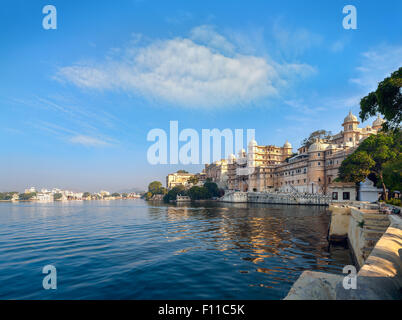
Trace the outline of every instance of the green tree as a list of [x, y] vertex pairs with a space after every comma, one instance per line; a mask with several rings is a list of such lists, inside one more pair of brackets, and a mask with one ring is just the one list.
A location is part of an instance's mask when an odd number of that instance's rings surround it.
[[167, 191], [166, 188], [162, 187], [162, 183], [158, 181], [154, 181], [150, 183], [148, 187], [148, 191], [152, 193], [153, 195], [156, 194], [166, 194]]
[[177, 195], [187, 195], [187, 192], [184, 186], [183, 185], [180, 185], [176, 186], [167, 192], [163, 199], [166, 203], [170, 202], [171, 200], [173, 201], [177, 199]]
[[87, 198], [91, 196], [91, 193], [89, 192], [84, 192], [83, 195], [84, 198]]
[[192, 200], [200, 200], [209, 199], [213, 196], [212, 195], [206, 187], [193, 186], [193, 187], [188, 190], [188, 194]]
[[193, 184], [191, 185], [196, 185], [199, 181], [198, 177], [196, 176], [192, 176], [188, 179], [188, 183]]
[[121, 196], [120, 193], [114, 193], [110, 196], [115, 197], [120, 197]]
[[60, 193], [55, 193], [54, 196], [54, 200], [60, 200], [61, 199], [63, 195]]
[[378, 84], [377, 90], [368, 94], [368, 95], [361, 99], [360, 106], [361, 110], [359, 114], [362, 121], [366, 121], [369, 117], [374, 116], [378, 113], [382, 114], [387, 121], [383, 125], [384, 130], [398, 130], [402, 119], [402, 67], [391, 74], [391, 76], [386, 78]]
[[207, 181], [207, 182], [204, 183], [204, 187], [208, 190], [211, 195], [211, 197], [219, 197], [220, 194], [219, 189], [216, 183]]
[[364, 151], [356, 151], [348, 157], [343, 161], [340, 167], [338, 176], [341, 181], [350, 182], [354, 182], [356, 183], [364, 181], [366, 177], [370, 174], [371, 170], [375, 163], [373, 159]]
[[383, 190], [384, 197], [387, 201], [388, 196], [386, 190], [387, 189], [384, 178], [384, 169], [388, 163], [390, 163], [397, 159], [399, 146], [395, 146], [395, 134], [378, 133], [380, 134], [370, 136], [362, 142], [355, 152], [343, 161], [339, 169], [339, 177], [341, 181], [354, 182], [361, 182], [371, 173], [375, 175]]
[[36, 195], [37, 193], [35, 192], [31, 192], [33, 193], [23, 193], [19, 195], [19, 199], [22, 200], [29, 200], [33, 199]]
[[402, 191], [402, 155], [400, 154], [399, 154], [396, 160], [392, 161], [389, 162], [384, 165], [383, 176], [385, 184], [389, 189], [391, 191]]
[[146, 200], [150, 200], [151, 199], [153, 195], [152, 192], [147, 191], [149, 192], [145, 193], [145, 198]]
[[178, 170], [177, 173], [188, 173], [188, 171], [184, 170], [180, 169], [182, 170]]
[[318, 130], [311, 133], [310, 136], [302, 141], [301, 144], [304, 147], [308, 147], [315, 142], [316, 139], [327, 141], [331, 136], [331, 133], [332, 132], [321, 129], [323, 130]]

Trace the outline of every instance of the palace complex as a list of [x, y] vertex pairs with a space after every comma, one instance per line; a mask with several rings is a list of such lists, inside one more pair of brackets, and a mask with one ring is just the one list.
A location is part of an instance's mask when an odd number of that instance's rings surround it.
[[301, 192], [327, 194], [329, 185], [337, 177], [339, 168], [343, 160], [356, 149], [365, 138], [380, 131], [384, 120], [379, 117], [371, 125], [364, 128], [358, 128], [359, 122], [356, 116], [349, 112], [342, 124], [343, 130], [325, 140], [317, 140], [307, 147], [299, 148], [297, 154], [293, 153], [291, 144], [287, 142], [281, 147], [271, 145], [265, 146], [259, 146], [255, 140], [249, 141], [248, 152], [243, 149], [236, 155], [230, 155], [229, 159], [215, 162], [205, 166], [206, 177], [217, 183], [220, 187], [231, 190], [246, 191], [262, 191]]

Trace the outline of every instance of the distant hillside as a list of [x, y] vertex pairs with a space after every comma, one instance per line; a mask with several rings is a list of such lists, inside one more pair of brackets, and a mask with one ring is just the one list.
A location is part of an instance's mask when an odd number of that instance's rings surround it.
[[125, 189], [117, 191], [119, 193], [141, 193], [145, 192], [145, 190], [138, 188], [133, 188], [129, 189]]

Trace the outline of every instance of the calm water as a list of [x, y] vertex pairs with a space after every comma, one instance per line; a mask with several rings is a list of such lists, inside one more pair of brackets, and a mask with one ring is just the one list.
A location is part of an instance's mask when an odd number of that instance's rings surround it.
[[[204, 203], [193, 206], [150, 204], [141, 200], [52, 203], [0, 203], [0, 299], [282, 299], [304, 269], [341, 273], [342, 267], [351, 262], [348, 250], [341, 247], [329, 247], [326, 239], [329, 217], [325, 208], [288, 206]], [[57, 268], [58, 290], [44, 290], [42, 286], [42, 267], [51, 263]]]

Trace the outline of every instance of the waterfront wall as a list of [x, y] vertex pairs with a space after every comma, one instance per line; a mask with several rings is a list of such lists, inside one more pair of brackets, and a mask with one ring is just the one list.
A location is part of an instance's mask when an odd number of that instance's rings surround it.
[[371, 218], [375, 223], [377, 228], [382, 224], [389, 224], [385, 231], [376, 243], [374, 248], [358, 272], [356, 280], [357, 288], [348, 290], [343, 287], [343, 282], [345, 275], [336, 275], [327, 273], [307, 271], [303, 273], [292, 287], [285, 299], [288, 300], [331, 300], [336, 299], [343, 300], [347, 299], [364, 300], [402, 300], [402, 217], [398, 215], [380, 215], [384, 218], [388, 219], [388, 223], [383, 219], [378, 220], [377, 214], [363, 211], [361, 215], [357, 215], [358, 208], [351, 209], [351, 222], [348, 227], [353, 238], [353, 232], [356, 232], [354, 243], [355, 248], [364, 243], [363, 239], [367, 240], [368, 238], [361, 237], [362, 233], [356, 229], [361, 226], [355, 226], [355, 222], [362, 218], [368, 220], [368, 227], [372, 223]]
[[[377, 242], [384, 233], [390, 224], [388, 217], [388, 215], [378, 213], [379, 206], [377, 204], [363, 203], [350, 204], [338, 205], [330, 205], [329, 209], [331, 213], [331, 219], [329, 231], [329, 238], [330, 242], [347, 241], [352, 250], [353, 255], [356, 265], [360, 268], [368, 257]], [[358, 208], [354, 206], [358, 204]]]
[[365, 261], [371, 253], [376, 244], [390, 225], [390, 222], [387, 214], [379, 214], [377, 210], [351, 208], [351, 213], [348, 231], [348, 240], [353, 252], [357, 266], [360, 268], [364, 265]]
[[328, 205], [330, 202], [330, 197], [328, 196], [318, 194], [298, 193], [278, 193], [256, 192], [228, 192], [219, 200], [224, 202], [241, 203], [256, 203], [277, 204], [300, 205]]
[[248, 201], [248, 196], [247, 192], [227, 192], [223, 197], [219, 199], [219, 200], [223, 202], [238, 203], [247, 203]]
[[372, 300], [388, 299], [389, 300], [402, 300], [402, 218], [398, 215], [389, 215], [390, 226], [386, 230], [375, 246], [371, 253], [358, 273], [357, 278], [357, 290], [344, 290], [339, 282], [335, 290], [337, 299]]
[[351, 213], [351, 207], [347, 205], [335, 205], [331, 204], [333, 205], [329, 205], [329, 210], [331, 213], [331, 219], [329, 231], [329, 240], [332, 242], [342, 242], [347, 240], [350, 219]]

